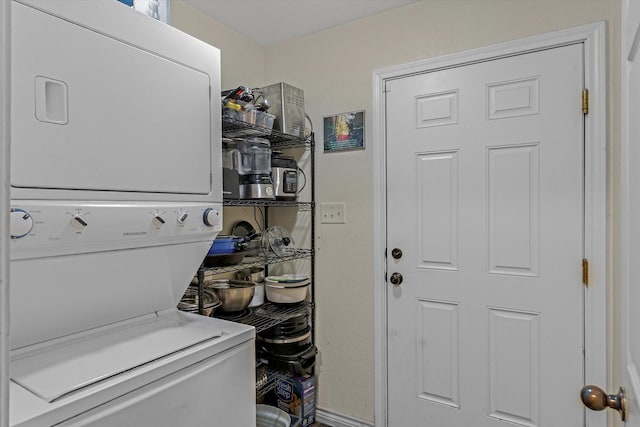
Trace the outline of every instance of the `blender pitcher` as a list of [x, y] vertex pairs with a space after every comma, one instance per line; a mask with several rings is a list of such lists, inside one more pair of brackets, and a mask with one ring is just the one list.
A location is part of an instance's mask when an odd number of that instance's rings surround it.
[[237, 142], [237, 149], [239, 153], [240, 161], [238, 165], [238, 171], [240, 175], [240, 199], [274, 199], [273, 185], [271, 175], [271, 154], [270, 141], [266, 139], [257, 137], [251, 137]]

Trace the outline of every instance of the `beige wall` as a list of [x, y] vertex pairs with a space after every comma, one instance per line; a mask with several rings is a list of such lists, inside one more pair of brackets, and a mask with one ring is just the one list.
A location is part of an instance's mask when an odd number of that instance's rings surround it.
[[219, 22], [207, 17], [194, 8], [188, 5], [181, 0], [171, 0], [171, 25], [220, 49], [221, 53], [221, 72], [222, 89], [232, 89], [243, 84], [254, 84], [259, 86], [263, 84], [265, 61], [265, 52], [263, 47], [233, 31]]
[[[372, 233], [382, 231], [372, 229], [372, 152], [369, 146], [363, 151], [324, 154], [322, 148], [322, 118], [328, 114], [366, 109], [366, 144], [371, 144], [371, 72], [375, 68], [403, 63], [601, 20], [607, 20], [609, 91], [609, 161], [610, 217], [616, 220], [619, 200], [619, 117], [620, 3], [616, 0], [424, 0], [418, 3], [264, 49], [264, 74], [242, 75], [251, 83], [262, 78], [265, 83], [283, 81], [305, 90], [305, 107], [314, 124], [316, 135], [317, 182], [316, 193], [318, 203], [345, 201], [347, 223], [343, 225], [318, 224], [316, 242], [318, 251], [316, 272], [317, 342], [320, 352], [318, 403], [320, 407], [360, 419], [374, 420], [374, 366], [373, 353], [374, 333]], [[230, 80], [243, 65], [240, 57], [246, 54], [237, 48], [247, 42], [228, 39], [216, 40], [218, 32], [199, 27], [198, 34], [209, 36], [206, 40], [223, 49], [223, 79]], [[189, 33], [192, 20], [200, 26], [207, 22], [178, 1], [174, 0], [173, 21]], [[610, 260], [617, 251], [617, 230], [610, 221], [612, 236]], [[611, 273], [609, 289], [612, 296], [616, 289], [617, 278]]]

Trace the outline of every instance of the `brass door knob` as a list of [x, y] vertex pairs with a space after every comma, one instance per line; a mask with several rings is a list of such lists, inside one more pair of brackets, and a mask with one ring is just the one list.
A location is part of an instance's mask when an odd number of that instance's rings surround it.
[[593, 410], [599, 411], [608, 408], [616, 409], [620, 413], [623, 423], [626, 419], [626, 405], [625, 392], [623, 387], [619, 388], [618, 394], [614, 395], [608, 395], [600, 388], [594, 385], [587, 385], [582, 388], [580, 394], [583, 404], [587, 407]]

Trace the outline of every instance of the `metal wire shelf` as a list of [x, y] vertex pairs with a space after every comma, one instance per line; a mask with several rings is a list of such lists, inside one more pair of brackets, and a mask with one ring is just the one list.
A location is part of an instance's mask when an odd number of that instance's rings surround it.
[[260, 200], [223, 200], [223, 206], [234, 206], [238, 207], [247, 206], [275, 207], [293, 207], [297, 208], [302, 211], [307, 210], [311, 210], [315, 206], [314, 202], [281, 201]]
[[223, 125], [223, 133], [225, 137], [240, 138], [250, 136], [261, 136], [270, 140], [272, 149], [310, 146], [313, 142], [302, 137], [298, 137], [275, 130], [268, 129], [227, 117], [223, 117], [222, 121]]
[[277, 304], [267, 302], [251, 310], [250, 314], [241, 319], [236, 322], [247, 324], [255, 327], [257, 334], [279, 324], [288, 319], [308, 313], [312, 310], [313, 304], [308, 302], [304, 302], [287, 305]]
[[[313, 309], [314, 304], [309, 302], [302, 302], [285, 306], [268, 302], [252, 310], [252, 314], [238, 321], [256, 327], [256, 334], [264, 331], [288, 319], [308, 313]], [[262, 360], [258, 358], [256, 366], [257, 372], [264, 370], [267, 376], [257, 383], [256, 392], [257, 395], [264, 395], [274, 388], [278, 380], [292, 378], [293, 374], [289, 372], [280, 371], [263, 364]]]
[[[265, 396], [269, 392], [275, 388], [278, 381], [281, 380], [287, 380], [293, 378], [293, 374], [287, 372], [277, 371], [267, 367], [263, 365], [258, 364], [257, 369], [259, 373], [263, 369], [265, 377], [263, 380], [256, 384], [256, 396]], [[257, 376], [261, 374], [258, 373]]]
[[215, 273], [213, 274], [234, 272], [251, 267], [260, 267], [265, 265], [275, 264], [299, 259], [310, 258], [314, 250], [310, 249], [305, 249], [297, 248], [293, 254], [280, 257], [274, 255], [254, 257], [245, 257], [241, 263], [227, 266], [215, 267], [200, 267], [205, 271]]
[[224, 320], [240, 323], [252, 326], [256, 329], [256, 335], [291, 318], [305, 314], [310, 314], [314, 305], [310, 302], [303, 301], [298, 303], [288, 304], [278, 304], [267, 302], [257, 307], [245, 310], [247, 313], [241, 312], [237, 316], [232, 313], [214, 313], [214, 317], [218, 317]]

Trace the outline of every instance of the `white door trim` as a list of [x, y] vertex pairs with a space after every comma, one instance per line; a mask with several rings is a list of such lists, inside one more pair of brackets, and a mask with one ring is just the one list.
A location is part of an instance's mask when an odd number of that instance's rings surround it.
[[9, 109], [10, 75], [10, 12], [11, 2], [0, 1], [0, 65], [0, 116], [0, 169], [1, 173], [0, 184], [0, 427], [5, 427], [9, 426], [9, 292], [8, 274], [9, 262], [9, 211], [10, 207], [9, 184], [10, 180], [9, 176], [9, 162], [10, 114]]
[[[632, 266], [635, 260], [631, 259], [630, 244], [633, 239], [630, 224], [637, 219], [631, 216], [631, 197], [633, 189], [631, 182], [630, 171], [637, 166], [630, 157], [631, 145], [636, 143], [630, 133], [629, 124], [631, 119], [629, 111], [630, 95], [629, 74], [633, 66], [631, 62], [638, 62], [638, 58], [640, 42], [640, 33], [637, 20], [629, 17], [630, 0], [622, 1], [622, 17], [628, 17], [622, 20], [621, 90], [622, 108], [621, 155], [621, 209], [620, 218], [621, 254], [620, 258], [621, 272], [621, 292], [619, 297], [621, 314], [622, 334], [620, 377], [622, 386], [626, 387], [627, 405], [627, 414], [632, 414], [633, 423], [628, 418], [628, 423], [634, 425], [640, 423], [637, 409], [640, 404], [637, 399], [640, 394], [640, 375], [637, 369], [637, 364], [633, 363], [630, 346], [635, 326], [631, 326], [630, 321], [629, 309], [633, 303], [629, 301], [630, 287], [634, 285], [632, 273]], [[614, 384], [607, 384], [607, 388], [611, 390], [618, 386]]]
[[[374, 261], [374, 337], [375, 427], [387, 427], [387, 296], [385, 279], [386, 213], [386, 135], [384, 85], [386, 81], [410, 75], [460, 66], [575, 43], [583, 43], [585, 55], [585, 86], [589, 89], [590, 99], [589, 113], [585, 120], [585, 257], [589, 261], [589, 287], [585, 289], [585, 384], [607, 384], [607, 236], [606, 145], [607, 137], [606, 114], [606, 54], [605, 21], [595, 23], [433, 58], [374, 70], [372, 74], [373, 156], [374, 193], [373, 197], [374, 215], [373, 219]], [[587, 411], [586, 416], [586, 426], [606, 426], [606, 414], [602, 412]], [[576, 266], [577, 275], [581, 270]]]

